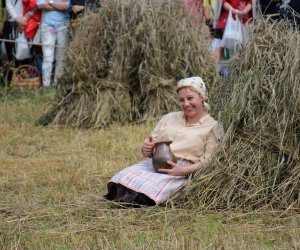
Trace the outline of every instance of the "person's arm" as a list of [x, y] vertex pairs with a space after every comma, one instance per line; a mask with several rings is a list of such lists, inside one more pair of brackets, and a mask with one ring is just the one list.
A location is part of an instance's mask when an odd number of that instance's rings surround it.
[[47, 11], [54, 11], [52, 10], [61, 11], [65, 11], [69, 10], [70, 6], [70, 2], [69, 1], [53, 2], [51, 0], [49, 1], [44, 2], [46, 3], [40, 4], [38, 5], [39, 9]]
[[14, 7], [11, 0], [7, 0], [5, 1], [6, 3], [6, 8], [8, 13], [12, 18], [13, 19], [15, 20], [16, 17], [17, 19], [17, 15], [14, 9]]
[[72, 5], [72, 9], [74, 13], [77, 13], [83, 11], [84, 7], [85, 6], [77, 5]]
[[164, 126], [167, 119], [167, 115], [166, 115], [162, 117], [156, 125], [151, 134], [146, 140], [145, 138], [143, 145], [141, 149], [142, 155], [145, 157], [151, 157], [153, 153], [154, 147], [154, 143], [157, 138], [159, 135], [159, 131], [162, 126]]
[[211, 14], [211, 9], [208, 7], [204, 7], [203, 10], [203, 14], [205, 18], [205, 20], [210, 22], [211, 21], [213, 20], [213, 16]]
[[211, 6], [209, 1], [205, 1], [205, 0], [203, 2], [203, 15], [207, 23], [208, 22], [209, 22], [213, 20], [212, 10], [212, 6]]
[[199, 161], [187, 167], [179, 167], [176, 163], [168, 161], [168, 164], [173, 168], [169, 169], [159, 169], [159, 173], [160, 172], [176, 176], [185, 176], [190, 174], [198, 170], [206, 165], [211, 161], [213, 156], [220, 148], [222, 139], [223, 139], [224, 135], [224, 131], [222, 126], [218, 125], [216, 125], [212, 130], [207, 140], [205, 147], [205, 152], [203, 156], [199, 159]]
[[50, 6], [51, 6], [56, 10], [61, 11], [65, 11], [69, 10], [70, 6], [69, 2], [67, 1], [57, 2], [53, 2], [49, 1]]
[[87, 1], [83, 0], [70, 0], [71, 2], [71, 6], [73, 13], [79, 13], [83, 11], [85, 7], [85, 2]]
[[187, 167], [181, 167], [176, 164], [176, 163], [169, 161], [166, 162], [171, 166], [171, 169], [158, 169], [159, 172], [175, 176], [185, 176], [190, 174], [194, 172], [200, 168], [202, 166], [200, 162], [195, 163]]
[[42, 4], [40, 4], [39, 3], [38, 8], [45, 11], [51, 11], [55, 9], [47, 2], [46, 2]]
[[35, 7], [26, 13], [23, 17], [27, 21], [33, 16], [38, 9], [38, 8], [36, 5]]
[[[17, 16], [17, 14], [14, 8], [14, 5], [13, 5], [11, 0], [6, 0], [6, 6], [8, 14], [9, 15], [11, 16], [14, 21], [18, 24], [21, 29], [28, 24], [27, 23], [27, 22], [25, 18]], [[22, 1], [20, 0], [19, 0], [17, 1]]]
[[233, 15], [243, 15], [241, 11], [232, 7], [228, 2], [224, 1], [223, 6], [224, 9], [228, 11], [229, 11], [231, 10]]
[[249, 1], [243, 10], [241, 11], [242, 15], [247, 15], [251, 10], [252, 12], [252, 1]]

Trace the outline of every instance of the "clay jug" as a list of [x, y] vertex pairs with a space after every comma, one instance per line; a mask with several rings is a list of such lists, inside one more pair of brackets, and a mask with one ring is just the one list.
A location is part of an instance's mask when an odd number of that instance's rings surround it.
[[171, 167], [167, 162], [167, 161], [171, 161], [175, 163], [177, 162], [176, 158], [172, 152], [171, 153], [170, 145], [172, 141], [164, 141], [166, 142], [161, 142], [155, 143], [154, 148], [154, 152], [152, 157], [152, 161], [154, 169], [158, 172], [158, 169], [170, 169]]

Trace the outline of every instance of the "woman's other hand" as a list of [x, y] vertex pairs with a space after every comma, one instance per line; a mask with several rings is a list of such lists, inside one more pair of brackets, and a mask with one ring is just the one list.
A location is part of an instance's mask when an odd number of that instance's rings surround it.
[[84, 6], [78, 5], [72, 5], [72, 11], [75, 13], [82, 11], [84, 8]]
[[171, 166], [171, 169], [158, 169], [159, 172], [175, 176], [186, 176], [192, 173], [198, 169], [199, 169], [200, 165], [201, 165], [200, 162], [195, 163], [187, 167], [181, 167], [176, 164], [176, 163], [169, 161], [166, 162]]
[[153, 153], [154, 145], [153, 140], [151, 136], [148, 136], [150, 137], [145, 140], [141, 150], [144, 157], [151, 157]]
[[24, 29], [27, 24], [27, 19], [23, 17], [17, 17], [16, 16], [15, 21], [18, 25], [18, 29], [21, 31]]
[[242, 17], [246, 14], [244, 14], [243, 11], [236, 9], [232, 9], [232, 13], [233, 15], [237, 15], [238, 17]]
[[158, 169], [159, 172], [175, 176], [187, 176], [185, 175], [189, 174], [188, 168], [179, 167], [176, 163], [169, 161], [166, 162], [171, 166], [171, 169]]

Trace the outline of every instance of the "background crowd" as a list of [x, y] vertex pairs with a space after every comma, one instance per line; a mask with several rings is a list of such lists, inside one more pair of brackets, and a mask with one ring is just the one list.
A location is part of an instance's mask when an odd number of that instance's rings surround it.
[[[76, 26], [79, 17], [92, 10], [98, 9], [103, 3], [96, 0], [2, 0], [2, 23], [0, 27], [0, 35], [2, 39], [1, 48], [1, 64], [5, 61], [11, 62], [14, 67], [25, 64], [34, 64], [42, 74], [42, 83], [45, 87], [57, 85], [57, 80], [61, 75], [63, 71], [63, 59], [64, 49], [67, 44], [70, 37], [70, 30]], [[270, 21], [285, 19], [297, 28], [300, 27], [300, 0], [184, 0], [188, 9], [195, 18], [197, 24], [205, 21], [211, 41], [210, 51], [215, 57], [217, 62], [227, 59], [234, 53], [227, 45], [222, 42], [224, 32], [227, 22], [232, 15], [233, 19], [239, 19], [242, 24], [252, 24], [256, 17], [262, 15], [268, 17]], [[22, 37], [28, 44], [28, 48], [30, 52], [28, 56], [19, 56], [17, 43], [9, 41], [20, 41]], [[221, 63], [217, 63], [216, 70], [225, 77], [228, 73]]]
[[[1, 62], [3, 65], [5, 61], [11, 62], [14, 67], [18, 67], [19, 65], [30, 64], [35, 65], [42, 75], [42, 83], [45, 87], [57, 85], [57, 80], [62, 73], [63, 69], [63, 52], [70, 36], [70, 23], [76, 23], [77, 19], [81, 17], [85, 12], [99, 7], [96, 1], [71, 0], [2, 0], [2, 24], [0, 35], [4, 42], [1, 45]], [[23, 46], [18, 46], [18, 44], [23, 44]], [[21, 49], [23, 53], [18, 53]], [[30, 53], [25, 53], [26, 49]], [[20, 39], [24, 37], [24, 40]]]

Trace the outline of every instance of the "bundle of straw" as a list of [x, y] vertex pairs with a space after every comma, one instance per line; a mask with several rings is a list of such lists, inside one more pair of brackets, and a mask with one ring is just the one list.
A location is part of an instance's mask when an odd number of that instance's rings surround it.
[[228, 81], [219, 81], [212, 89], [214, 94], [212, 99], [213, 105], [220, 110], [222, 119], [227, 130], [225, 147], [216, 160], [199, 171], [193, 183], [185, 191], [185, 195], [180, 197], [180, 201], [190, 205], [212, 209], [254, 209], [266, 207], [287, 208], [300, 208], [300, 72], [300, 34], [284, 22], [271, 24], [261, 20], [255, 26], [253, 34], [246, 48], [240, 51], [232, 62], [232, 78]]
[[[208, 51], [209, 42], [205, 37], [203, 26], [195, 23], [193, 17], [189, 15], [182, 3], [176, 1], [144, 0], [140, 1], [126, 0], [112, 0], [97, 13], [90, 14], [82, 19], [66, 52], [66, 58], [64, 75], [60, 80], [60, 91], [57, 100], [39, 121], [43, 123], [61, 124], [79, 127], [102, 127], [114, 122], [121, 122], [153, 118], [177, 109], [174, 91], [177, 79], [194, 75], [200, 75], [209, 83], [215, 81], [214, 60]], [[104, 105], [112, 102], [119, 107], [124, 105], [124, 109], [112, 110], [114, 105]], [[110, 88], [110, 96], [104, 93]], [[120, 92], [126, 98], [120, 98]], [[111, 113], [115, 113], [113, 117], [109, 117]], [[95, 110], [93, 105], [98, 106]]]

